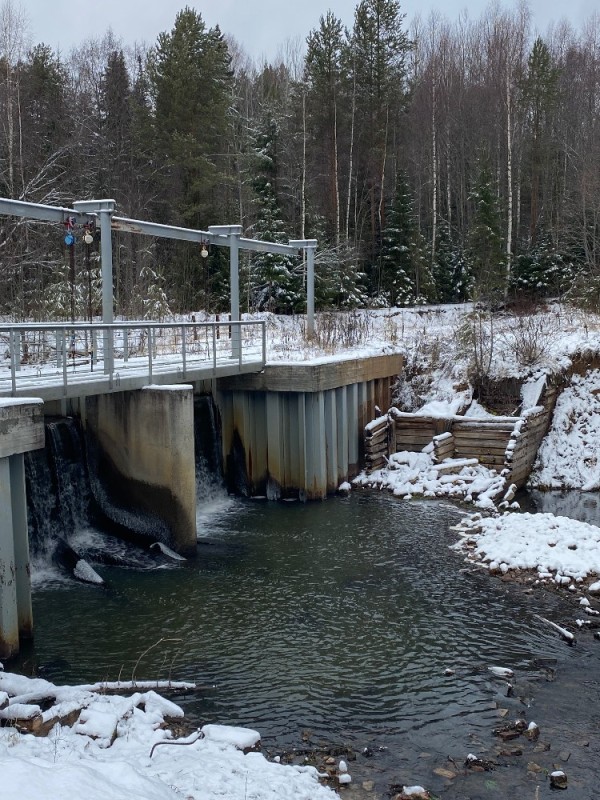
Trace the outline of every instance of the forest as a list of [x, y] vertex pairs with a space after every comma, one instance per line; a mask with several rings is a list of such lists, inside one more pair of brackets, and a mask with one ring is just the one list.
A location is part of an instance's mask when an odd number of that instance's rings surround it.
[[[154, 43], [119, 42], [110, 30], [63, 54], [30, 39], [23, 14], [12, 0], [0, 5], [0, 193], [2, 197], [63, 206], [85, 198], [115, 198], [118, 215], [206, 230], [212, 224], [242, 224], [244, 235], [277, 242], [316, 237], [316, 308], [341, 309], [473, 300], [495, 307], [509, 301], [538, 303], [557, 296], [594, 310], [600, 306], [600, 15], [594, 15], [577, 30], [563, 20], [538, 36], [525, 3], [508, 10], [493, 5], [477, 20], [464, 14], [450, 21], [437, 12], [408, 22], [398, 0], [359, 0], [351, 29], [326, 10], [305, 40], [283, 42], [277, 59], [256, 64], [233, 38], [205, 24], [200, 13], [186, 6]], [[0, 219], [0, 313], [12, 320], [91, 318], [99, 312], [99, 233], [5, 217]], [[211, 247], [207, 257], [198, 246], [114, 233], [114, 311], [125, 318], [153, 318], [202, 309], [214, 313], [228, 309], [229, 267], [227, 250]], [[304, 266], [299, 259], [256, 253], [241, 262], [242, 310], [293, 313], [304, 309]]]

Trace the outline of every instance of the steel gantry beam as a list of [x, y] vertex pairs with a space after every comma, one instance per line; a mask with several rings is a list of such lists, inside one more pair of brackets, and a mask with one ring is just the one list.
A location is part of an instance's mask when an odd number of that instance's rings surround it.
[[314, 263], [317, 239], [290, 240], [288, 244], [270, 242], [242, 237], [242, 225], [210, 225], [207, 231], [114, 216], [116, 202], [112, 199], [77, 201], [73, 203], [73, 209], [0, 198], [0, 214], [51, 222], [65, 223], [71, 216], [77, 223], [85, 223], [91, 220], [99, 221], [101, 236], [102, 304], [102, 323], [109, 324], [113, 322], [113, 275], [111, 230], [117, 231], [225, 247], [230, 249], [231, 320], [236, 322], [240, 320], [239, 301], [239, 251], [264, 252], [285, 255], [307, 254], [307, 334], [312, 335], [314, 331]]

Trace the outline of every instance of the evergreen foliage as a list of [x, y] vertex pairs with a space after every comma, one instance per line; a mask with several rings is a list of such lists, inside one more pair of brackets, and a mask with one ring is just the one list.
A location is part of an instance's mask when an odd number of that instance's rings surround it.
[[[277, 173], [277, 162], [276, 157], [278, 130], [276, 122], [272, 115], [267, 112], [256, 138], [256, 171], [253, 183], [255, 194], [256, 221], [252, 231], [255, 237], [265, 241], [276, 243], [287, 243], [289, 236], [285, 233], [284, 225], [276, 191], [275, 180]], [[299, 276], [294, 271], [295, 265], [292, 256], [269, 253], [258, 253], [252, 257], [251, 275], [253, 304], [260, 311], [267, 310], [279, 313], [291, 312], [301, 304]]]
[[383, 239], [377, 274], [377, 282], [373, 289], [379, 303], [402, 306], [426, 302], [433, 300], [433, 282], [425, 254], [425, 243], [419, 231], [405, 173], [398, 173], [396, 191], [393, 203], [388, 213], [388, 223], [383, 234]]
[[470, 195], [470, 200], [474, 208], [473, 219], [469, 232], [468, 245], [468, 256], [470, 269], [473, 277], [473, 295], [476, 300], [491, 304], [498, 303], [502, 298], [507, 287], [505, 271], [506, 259], [501, 231], [501, 219], [498, 200], [493, 188], [489, 168], [484, 164], [480, 169], [478, 180]]

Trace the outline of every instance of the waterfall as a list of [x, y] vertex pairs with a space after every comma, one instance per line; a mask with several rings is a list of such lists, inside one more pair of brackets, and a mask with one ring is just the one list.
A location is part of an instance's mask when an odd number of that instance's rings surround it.
[[221, 436], [218, 412], [211, 394], [195, 395], [194, 402], [194, 423], [197, 509], [196, 520], [198, 537], [203, 535], [204, 519], [220, 512], [229, 505], [229, 500], [225, 486], [223, 472], [221, 450]]
[[[48, 563], [53, 560], [72, 571], [80, 556], [102, 563], [141, 567], [148, 566], [150, 557], [143, 552], [160, 537], [162, 521], [138, 511], [110, 471], [110, 465], [102, 458], [95, 441], [86, 439], [78, 418], [47, 418], [46, 423], [46, 448], [25, 454], [30, 548], [35, 564]], [[211, 395], [198, 395], [194, 402], [194, 432], [196, 461], [197, 527], [201, 536], [205, 518], [221, 511], [230, 503], [224, 484], [218, 412]], [[157, 558], [155, 549], [151, 558]]]
[[80, 428], [72, 417], [46, 420], [46, 449], [27, 453], [25, 459], [28, 506], [28, 523], [31, 546], [34, 553], [42, 553], [51, 551], [59, 537], [68, 540], [75, 530], [90, 525], [90, 491]]

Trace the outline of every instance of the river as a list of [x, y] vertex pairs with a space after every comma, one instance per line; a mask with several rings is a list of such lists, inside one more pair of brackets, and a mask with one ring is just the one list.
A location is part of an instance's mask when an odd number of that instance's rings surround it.
[[[358, 755], [349, 765], [357, 788], [365, 781], [371, 797], [384, 797], [393, 784], [422, 784], [445, 798], [507, 797], [528, 782], [521, 767], [494, 772], [468, 776], [469, 793], [461, 794], [466, 778], [449, 779], [434, 772], [437, 767], [454, 769], [448, 755], [461, 767], [468, 752], [495, 754], [492, 730], [501, 723], [497, 705], [533, 720], [539, 713], [535, 698], [549, 690], [548, 677], [574, 675], [591, 648], [568, 649], [535, 615], [564, 615], [564, 602], [552, 594], [534, 595], [464, 565], [462, 557], [448, 548], [455, 538], [449, 529], [463, 513], [449, 503], [401, 501], [388, 495], [364, 492], [319, 503], [248, 501], [220, 498], [215, 509], [199, 508], [199, 558], [159, 569], [98, 568], [108, 583], [106, 589], [43, 577], [34, 592], [35, 646], [20, 659], [23, 671], [43, 674], [56, 682], [78, 683], [102, 679], [165, 678], [192, 680], [207, 687], [196, 694], [175, 697], [194, 726], [209, 722], [250, 726], [262, 732], [264, 748], [272, 755], [299, 749], [349, 749]], [[494, 678], [486, 668], [494, 664], [515, 669], [522, 700], [506, 697], [506, 682]], [[562, 697], [559, 678], [550, 689]], [[586, 789], [568, 796], [587, 799]]]

